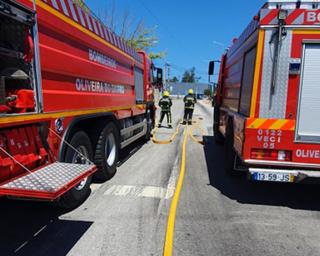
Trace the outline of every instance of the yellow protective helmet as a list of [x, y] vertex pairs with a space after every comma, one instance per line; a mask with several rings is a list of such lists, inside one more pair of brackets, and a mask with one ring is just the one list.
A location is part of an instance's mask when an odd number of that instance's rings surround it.
[[194, 93], [193, 89], [189, 89], [188, 92], [188, 94], [194, 94]]
[[163, 94], [164, 97], [169, 97], [170, 95], [171, 94], [167, 91], [164, 91]]

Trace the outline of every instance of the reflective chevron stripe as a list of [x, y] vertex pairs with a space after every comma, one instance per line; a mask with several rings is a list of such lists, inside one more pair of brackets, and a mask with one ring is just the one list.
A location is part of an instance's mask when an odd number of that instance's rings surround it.
[[103, 30], [100, 22], [97, 22], [101, 37], [104, 38], [105, 38]]
[[100, 36], [101, 36], [98, 30], [96, 22], [93, 18], [92, 20], [93, 26], [95, 33], [99, 35]]
[[[309, 12], [318, 13], [318, 10], [295, 9], [289, 9], [288, 11], [288, 15], [286, 21], [286, 25], [306, 25], [310, 22], [305, 18], [307, 17]], [[260, 13], [260, 23], [263, 25], [277, 25], [278, 23], [278, 14], [279, 10], [277, 9], [262, 9]]]
[[250, 118], [252, 119], [247, 119], [246, 124], [246, 128], [251, 129], [256, 129], [275, 130], [286, 130], [293, 131], [295, 128], [295, 120], [281, 119], [260, 119]]
[[68, 0], [68, 5], [71, 11], [72, 17], [76, 22], [78, 22], [78, 18], [76, 14], [74, 6], [72, 0]]
[[77, 8], [78, 14], [79, 15], [82, 26], [86, 27], [86, 24], [84, 19], [83, 12], [80, 6], [75, 7]]
[[63, 11], [66, 16], [69, 16], [69, 13], [66, 6], [65, 0], [59, 0], [60, 4], [61, 4], [62, 8]]
[[142, 62], [142, 57], [136, 53], [134, 49], [128, 46], [126, 42], [121, 38], [108, 29], [105, 25], [92, 15], [91, 11], [84, 5], [84, 7], [81, 0], [76, 1], [74, 0], [40, 0], [43, 2], [52, 7], [66, 16], [70, 19], [80, 24], [84, 27], [103, 39], [112, 44], [124, 52], [128, 54], [138, 61]]

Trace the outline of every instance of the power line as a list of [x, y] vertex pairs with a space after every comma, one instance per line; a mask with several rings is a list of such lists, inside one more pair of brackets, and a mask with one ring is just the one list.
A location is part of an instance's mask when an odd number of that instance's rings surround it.
[[[171, 64], [170, 62], [171, 67], [176, 70], [178, 71], [182, 71], [183, 72], [187, 70], [190, 70], [190, 68], [188, 68], [174, 64]], [[198, 70], [194, 71], [198, 74], [203, 75], [207, 75], [209, 74], [203, 71], [196, 71]]]
[[[168, 27], [161, 22], [157, 15], [154, 14], [149, 7], [145, 4], [143, 0], [139, 0], [139, 2], [144, 9], [160, 24], [167, 32], [170, 37], [178, 44], [176, 45], [180, 47], [178, 48], [182, 48], [187, 52], [188, 52], [184, 45], [177, 36], [173, 33], [171, 31]], [[183, 72], [190, 69], [191, 68], [188, 68], [176, 65], [169, 62], [171, 67], [176, 70], [182, 72]], [[196, 69], [196, 74], [202, 75], [203, 76], [207, 76], [208, 74], [207, 72], [201, 71], [197, 71]]]
[[180, 44], [181, 43], [179, 38], [176, 37], [174, 33], [172, 33], [170, 29], [165, 25], [160, 20], [151, 10], [144, 2], [143, 0], [139, 0], [140, 3], [143, 8], [158, 22], [167, 32], [176, 42], [179, 41], [179, 45], [180, 43], [179, 47], [184, 44]]

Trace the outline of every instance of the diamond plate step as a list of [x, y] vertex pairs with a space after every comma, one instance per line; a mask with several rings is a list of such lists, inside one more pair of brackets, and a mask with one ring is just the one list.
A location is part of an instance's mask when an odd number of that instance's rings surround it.
[[85, 165], [57, 162], [48, 165], [34, 172], [25, 174], [21, 176], [1, 184], [0, 187], [0, 195], [12, 196], [28, 198], [40, 199], [55, 200], [63, 194], [77, 185], [80, 181], [94, 173], [96, 170], [96, 165]]

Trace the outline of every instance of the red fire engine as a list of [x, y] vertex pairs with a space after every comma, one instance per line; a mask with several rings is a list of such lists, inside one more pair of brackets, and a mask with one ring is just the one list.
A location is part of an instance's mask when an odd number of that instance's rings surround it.
[[[262, 8], [239, 38], [235, 40], [233, 44], [222, 57], [215, 106], [214, 130], [217, 141], [225, 141], [225, 168], [227, 172], [232, 173], [241, 170], [247, 171], [252, 179], [258, 181], [299, 182], [320, 178], [320, 71], [320, 5], [314, 1], [284, 1], [270, 0]], [[210, 62], [209, 74], [213, 74], [214, 62]]]
[[[16, 1], [0, 0], [0, 145], [0, 195], [10, 197], [56, 201], [63, 207], [74, 207], [84, 201], [88, 194], [92, 177], [105, 182], [115, 174], [119, 150], [140, 138], [149, 137], [155, 116], [152, 84], [153, 78], [152, 74], [155, 69], [145, 52], [136, 52], [125, 43], [123, 39], [116, 35], [100, 22], [81, 1], [63, 0], [45, 0], [41, 1], [23, 0]], [[161, 82], [162, 70], [157, 69], [157, 80]]]

